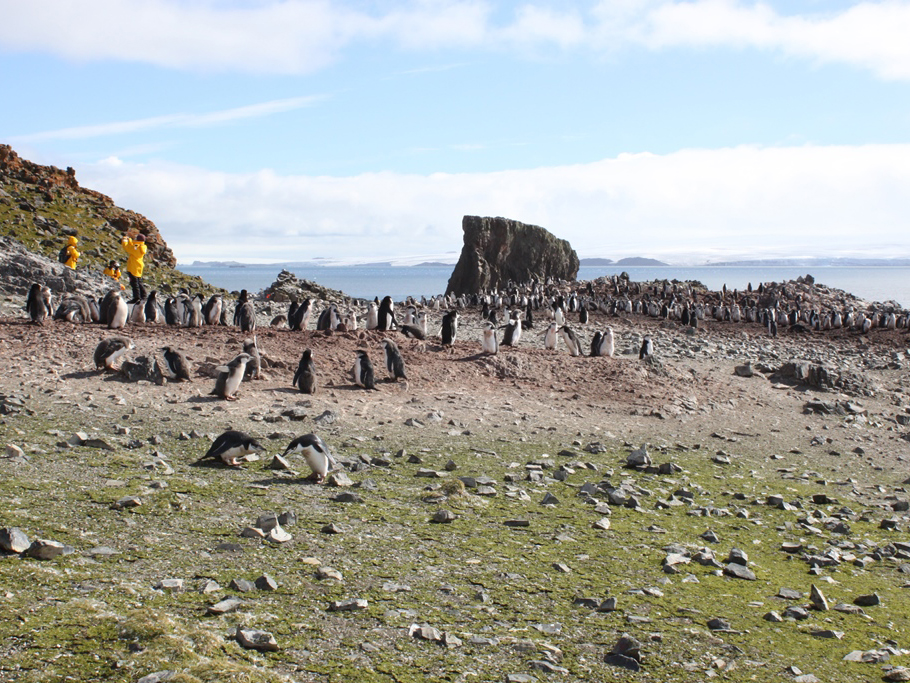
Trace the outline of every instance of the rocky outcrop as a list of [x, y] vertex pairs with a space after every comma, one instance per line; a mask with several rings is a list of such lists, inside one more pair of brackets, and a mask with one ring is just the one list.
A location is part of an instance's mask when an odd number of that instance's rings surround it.
[[534, 279], [541, 281], [552, 279], [574, 281], [578, 273], [579, 263], [578, 256], [566, 240], [559, 239], [543, 228], [500, 217], [464, 216], [463, 221], [464, 245], [460, 257], [447, 286], [447, 294], [471, 294], [483, 290], [504, 287], [509, 283], [524, 283]]
[[338, 304], [349, 305], [356, 300], [339, 291], [324, 287], [312, 281], [298, 278], [292, 273], [286, 270], [282, 270], [277, 277], [276, 281], [262, 291], [262, 298], [275, 302], [288, 302], [292, 300], [300, 302], [306, 299], [314, 299], [319, 301]]
[[38, 282], [49, 287], [54, 294], [59, 295], [66, 293], [78, 292], [99, 297], [112, 285], [110, 279], [103, 276], [99, 272], [86, 269], [73, 270], [64, 266], [56, 261], [29, 251], [20, 243], [8, 237], [0, 236], [0, 294], [25, 296], [33, 283]]
[[19, 240], [29, 249], [53, 258], [68, 235], [78, 235], [83, 256], [79, 265], [105, 265], [109, 259], [126, 259], [119, 247], [119, 238], [128, 232], [145, 234], [149, 250], [145, 262], [174, 269], [177, 259], [151, 220], [133, 211], [117, 207], [111, 198], [102, 193], [79, 186], [74, 168], [62, 170], [54, 166], [44, 166], [23, 159], [8, 145], [0, 144], [0, 231]]

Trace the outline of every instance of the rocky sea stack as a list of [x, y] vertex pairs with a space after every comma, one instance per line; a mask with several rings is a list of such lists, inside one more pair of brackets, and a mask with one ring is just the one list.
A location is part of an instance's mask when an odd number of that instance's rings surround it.
[[578, 273], [579, 258], [568, 242], [556, 237], [543, 228], [500, 217], [464, 216], [463, 221], [464, 244], [459, 260], [448, 282], [446, 294], [472, 294], [479, 291], [502, 287], [509, 282], [522, 283], [534, 279], [544, 281], [550, 278], [561, 280], [574, 281]]

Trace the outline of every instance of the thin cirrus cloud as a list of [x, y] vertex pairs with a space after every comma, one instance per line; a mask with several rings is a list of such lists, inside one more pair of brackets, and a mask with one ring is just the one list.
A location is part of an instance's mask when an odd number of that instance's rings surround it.
[[689, 149], [664, 155], [626, 154], [593, 163], [488, 173], [414, 175], [386, 172], [344, 177], [284, 176], [268, 171], [234, 174], [163, 163], [134, 164], [113, 160], [80, 169], [80, 181], [153, 218], [180, 261], [205, 260], [281, 261], [316, 253], [369, 261], [409, 255], [416, 248], [422, 253], [443, 253], [460, 249], [463, 214], [503, 216], [542, 226], [570, 242], [581, 256], [649, 256], [679, 263], [707, 253], [743, 258], [858, 255], [889, 257], [910, 254], [910, 237], [904, 227], [910, 204], [904, 189], [910, 181], [910, 145], [772, 147], [743, 146], [719, 149]]
[[765, 50], [818, 63], [842, 63], [869, 70], [882, 80], [910, 80], [910, 1], [861, 2], [842, 10], [815, 13], [785, 14], [766, 3], [731, 0], [608, 0], [560, 4], [559, 8], [525, 2], [503, 19], [493, 3], [476, 0], [415, 1], [367, 13], [362, 4], [311, 0], [268, 0], [252, 3], [179, 2], [175, 0], [61, 0], [42, 2], [0, 0], [0, 48], [23, 51], [43, 51], [80, 61], [112, 59], [186, 70], [292, 74], [313, 72], [336, 61], [345, 49], [387, 43], [409, 50], [484, 49], [491, 51], [582, 50], [611, 53], [634, 45], [658, 52], [665, 49], [714, 47]]
[[310, 106], [325, 99], [325, 96], [308, 96], [282, 99], [200, 114], [175, 114], [124, 121], [73, 127], [10, 137], [12, 144], [41, 142], [50, 140], [85, 139], [135, 133], [164, 128], [199, 128], [224, 124], [239, 120], [265, 117]]

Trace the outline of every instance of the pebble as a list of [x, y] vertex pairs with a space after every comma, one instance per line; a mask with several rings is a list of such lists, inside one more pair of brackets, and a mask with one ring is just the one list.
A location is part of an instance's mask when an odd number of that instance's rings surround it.
[[279, 647], [275, 638], [271, 633], [264, 631], [247, 629], [238, 623], [235, 636], [238, 643], [243, 647], [249, 649], [254, 649], [260, 651], [277, 651]]
[[228, 613], [233, 611], [240, 607], [243, 603], [243, 601], [237, 598], [232, 597], [226, 598], [208, 607], [206, 612], [210, 615], [219, 615]]

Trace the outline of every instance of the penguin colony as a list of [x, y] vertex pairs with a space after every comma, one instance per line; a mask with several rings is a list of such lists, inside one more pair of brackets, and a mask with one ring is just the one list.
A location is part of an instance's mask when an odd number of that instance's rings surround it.
[[[389, 381], [409, 386], [404, 356], [396, 340], [413, 340], [410, 351], [426, 351], [428, 340], [435, 337], [442, 345], [434, 348], [454, 350], [457, 337], [460, 317], [478, 311], [482, 325], [479, 355], [495, 355], [503, 348], [519, 348], [524, 331], [535, 329], [534, 315], [547, 321], [541, 336], [545, 350], [558, 351], [560, 340], [571, 357], [614, 357], [617, 348], [612, 327], [593, 329], [587, 347], [579, 330], [588, 330], [594, 314], [629, 320], [635, 315], [665, 320], [696, 328], [704, 324], [755, 324], [774, 337], [784, 330], [791, 334], [842, 330], [848, 333], [868, 334], [873, 330], [910, 330], [908, 311], [889, 309], [820, 308], [786, 285], [736, 291], [706, 292], [686, 283], [635, 283], [613, 275], [571, 292], [567, 284], [535, 282], [471, 296], [444, 296], [405, 300], [400, 316], [390, 296], [367, 304], [364, 310], [346, 309], [329, 303], [315, 316], [317, 304], [309, 299], [291, 302], [286, 314], [274, 317], [271, 327], [310, 334], [310, 321], [315, 317], [315, 329], [324, 333], [355, 331], [360, 327], [385, 333], [379, 343]], [[158, 291], [136, 304], [128, 304], [118, 288], [109, 290], [99, 302], [89, 295], [67, 294], [55, 308], [50, 288], [35, 282], [28, 292], [25, 310], [32, 323], [43, 326], [49, 319], [75, 323], [97, 323], [121, 332], [132, 325], [160, 324], [188, 328], [228, 325], [228, 304], [220, 293], [206, 299], [183, 291], [160, 302]], [[211, 394], [229, 402], [238, 398], [243, 381], [262, 378], [263, 361], [255, 331], [257, 325], [255, 307], [244, 289], [233, 306], [233, 325], [249, 335], [238, 354], [215, 369], [217, 376]], [[231, 429], [216, 439], [206, 457], [236, 468], [263, 448], [256, 440]], [[338, 466], [325, 444], [313, 433], [294, 439], [283, 455], [301, 454], [319, 483]], [[113, 371], [136, 346], [129, 337], [119, 334], [102, 338], [91, 357], [97, 370]], [[192, 381], [193, 367], [184, 352], [172, 345], [160, 348], [162, 376], [171, 381]], [[320, 383], [312, 349], [304, 349], [290, 383], [303, 394], [316, 394]], [[377, 392], [377, 379], [368, 348], [357, 349], [350, 376], [356, 387]], [[638, 359], [644, 362], [657, 354], [652, 336], [643, 336]], [[431, 318], [439, 321], [437, 328], [431, 330]]]

